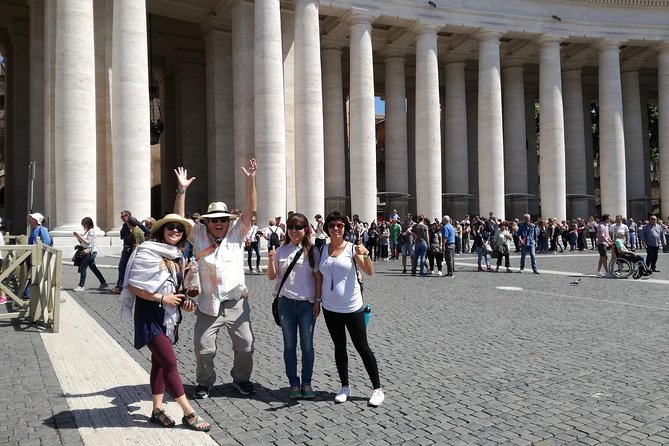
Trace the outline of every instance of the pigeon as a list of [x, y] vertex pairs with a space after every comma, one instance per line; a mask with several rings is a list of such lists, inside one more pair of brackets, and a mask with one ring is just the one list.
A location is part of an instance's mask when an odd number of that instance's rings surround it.
[[570, 285], [575, 286], [580, 284], [581, 278], [579, 278], [575, 281], [570, 282]]

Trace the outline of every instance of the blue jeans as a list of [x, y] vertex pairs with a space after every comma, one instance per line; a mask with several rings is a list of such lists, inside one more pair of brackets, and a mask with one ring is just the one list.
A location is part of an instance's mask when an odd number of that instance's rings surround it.
[[300, 344], [302, 355], [301, 386], [311, 385], [315, 355], [313, 347], [313, 338], [315, 323], [313, 312], [314, 304], [307, 301], [301, 301], [280, 297], [278, 304], [284, 343], [284, 360], [286, 373], [291, 387], [300, 387], [300, 380], [297, 375], [297, 334], [299, 328]]
[[531, 261], [531, 266], [533, 271], [537, 272], [537, 266], [535, 254], [535, 245], [525, 245], [521, 247], [520, 270], [523, 270], [525, 266], [525, 260], [526, 254], [529, 250]]
[[84, 287], [87, 273], [87, 270], [89, 267], [96, 277], [100, 282], [101, 286], [107, 282], [95, 264], [95, 259], [98, 252], [94, 252], [82, 258], [82, 262], [79, 268], [80, 277], [79, 284], [80, 287]]
[[492, 266], [490, 266], [490, 256], [484, 247], [480, 246], [476, 246], [476, 250], [478, 258], [478, 268], [482, 270], [481, 262], [482, 258], [486, 258], [485, 259], [486, 268], [488, 269]]
[[414, 247], [416, 260], [413, 264], [412, 269], [412, 274], [416, 274], [417, 267], [420, 265], [420, 275], [424, 274], [424, 270], [427, 251], [428, 246], [424, 239], [415, 243]]

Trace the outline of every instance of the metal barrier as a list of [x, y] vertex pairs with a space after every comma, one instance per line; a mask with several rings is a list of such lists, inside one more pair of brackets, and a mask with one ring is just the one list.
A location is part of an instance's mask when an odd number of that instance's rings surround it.
[[[5, 236], [5, 245], [0, 247], [0, 252], [3, 261], [0, 270], [0, 287], [13, 303], [13, 311], [8, 313], [0, 313], [0, 320], [7, 320], [17, 318], [25, 318], [34, 323], [51, 327], [54, 333], [58, 333], [59, 327], [61, 277], [61, 251], [37, 241], [35, 245], [28, 245], [26, 236]], [[29, 294], [29, 298], [23, 298]]]

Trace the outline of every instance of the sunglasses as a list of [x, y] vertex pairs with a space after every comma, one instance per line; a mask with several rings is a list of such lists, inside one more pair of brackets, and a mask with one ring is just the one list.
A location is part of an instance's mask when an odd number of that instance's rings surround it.
[[341, 223], [329, 223], [328, 226], [328, 228], [333, 229], [343, 229], [345, 226], [345, 224]]
[[286, 229], [290, 230], [294, 230], [299, 231], [305, 229], [305, 226], [295, 225], [290, 225], [286, 227], [288, 228]]
[[172, 222], [165, 224], [165, 228], [169, 231], [172, 231], [176, 229], [179, 233], [183, 233], [185, 232], [185, 228], [183, 225], [179, 224], [171, 223]]
[[217, 222], [225, 223], [229, 221], [229, 217], [225, 216], [227, 217], [219, 217], [209, 218], [208, 221], [212, 223], [219, 223]]

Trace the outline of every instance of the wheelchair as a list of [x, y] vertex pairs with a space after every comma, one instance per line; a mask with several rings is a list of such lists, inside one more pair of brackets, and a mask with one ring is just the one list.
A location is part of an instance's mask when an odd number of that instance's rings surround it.
[[642, 258], [631, 252], [620, 252], [614, 246], [613, 250], [615, 257], [610, 260], [608, 267], [609, 271], [614, 278], [619, 279], [624, 279], [630, 276], [634, 279], [638, 279], [643, 276], [647, 275], [647, 268]]

